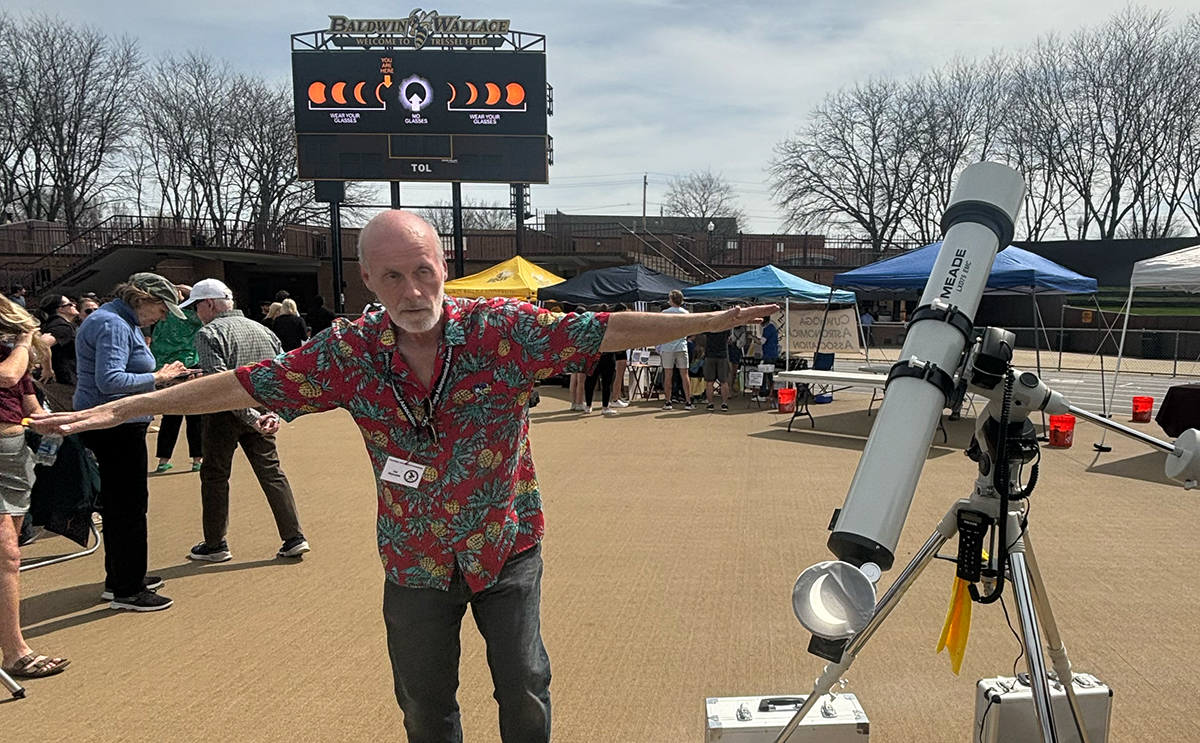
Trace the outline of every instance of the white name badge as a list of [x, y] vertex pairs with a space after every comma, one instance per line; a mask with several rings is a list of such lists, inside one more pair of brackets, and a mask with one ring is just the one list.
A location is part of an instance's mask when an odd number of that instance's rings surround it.
[[426, 466], [393, 457], [389, 457], [381, 475], [382, 480], [412, 488], [420, 487]]

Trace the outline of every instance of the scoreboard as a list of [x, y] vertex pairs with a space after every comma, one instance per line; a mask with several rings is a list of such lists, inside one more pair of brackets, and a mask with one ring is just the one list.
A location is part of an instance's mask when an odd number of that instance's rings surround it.
[[301, 179], [354, 181], [379, 180], [547, 183], [549, 175], [548, 103], [544, 52], [475, 50], [365, 51], [306, 50], [293, 52], [292, 62], [299, 173]]

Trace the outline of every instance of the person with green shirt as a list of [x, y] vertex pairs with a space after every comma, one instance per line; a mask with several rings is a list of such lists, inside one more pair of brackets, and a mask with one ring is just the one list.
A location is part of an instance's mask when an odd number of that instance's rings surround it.
[[[184, 309], [185, 319], [179, 319], [169, 313], [165, 319], [155, 324], [150, 346], [156, 361], [156, 371], [171, 362], [180, 361], [190, 370], [199, 366], [199, 357], [195, 347], [195, 336], [203, 324], [193, 309]], [[157, 439], [156, 454], [159, 460], [155, 473], [161, 474], [174, 468], [170, 461], [185, 416], [163, 414]], [[202, 415], [188, 415], [186, 434], [193, 472], [199, 471], [202, 461], [201, 435], [202, 431]], [[191, 287], [186, 285], [175, 285], [184, 300], [190, 295]]]

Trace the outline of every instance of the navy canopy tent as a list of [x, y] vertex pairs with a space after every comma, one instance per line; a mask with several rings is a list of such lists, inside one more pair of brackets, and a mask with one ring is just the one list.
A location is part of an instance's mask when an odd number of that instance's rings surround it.
[[[1097, 280], [1083, 276], [1047, 259], [1011, 245], [997, 254], [987, 284], [986, 294], [1091, 294], [1097, 291]], [[832, 283], [837, 286], [859, 291], [921, 292], [929, 278], [942, 244], [938, 242], [904, 254], [836, 275]]]
[[587, 305], [606, 303], [660, 302], [665, 301], [669, 292], [676, 289], [686, 289], [689, 284], [648, 268], [641, 263], [591, 270], [557, 284], [539, 289], [538, 300]]
[[772, 265], [769, 265], [730, 277], [682, 290], [686, 299], [789, 299], [801, 302], [854, 304], [857, 299], [852, 291], [838, 290], [797, 277]]

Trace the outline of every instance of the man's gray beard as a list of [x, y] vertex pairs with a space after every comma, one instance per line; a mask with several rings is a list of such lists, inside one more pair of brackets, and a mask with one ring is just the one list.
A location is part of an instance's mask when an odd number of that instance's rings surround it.
[[407, 333], [422, 333], [427, 332], [436, 327], [441, 318], [441, 312], [443, 299], [439, 297], [436, 304], [428, 312], [424, 317], [426, 318], [419, 322], [412, 322], [412, 316], [402, 312], [400, 318], [393, 318], [396, 325], [403, 331]]

